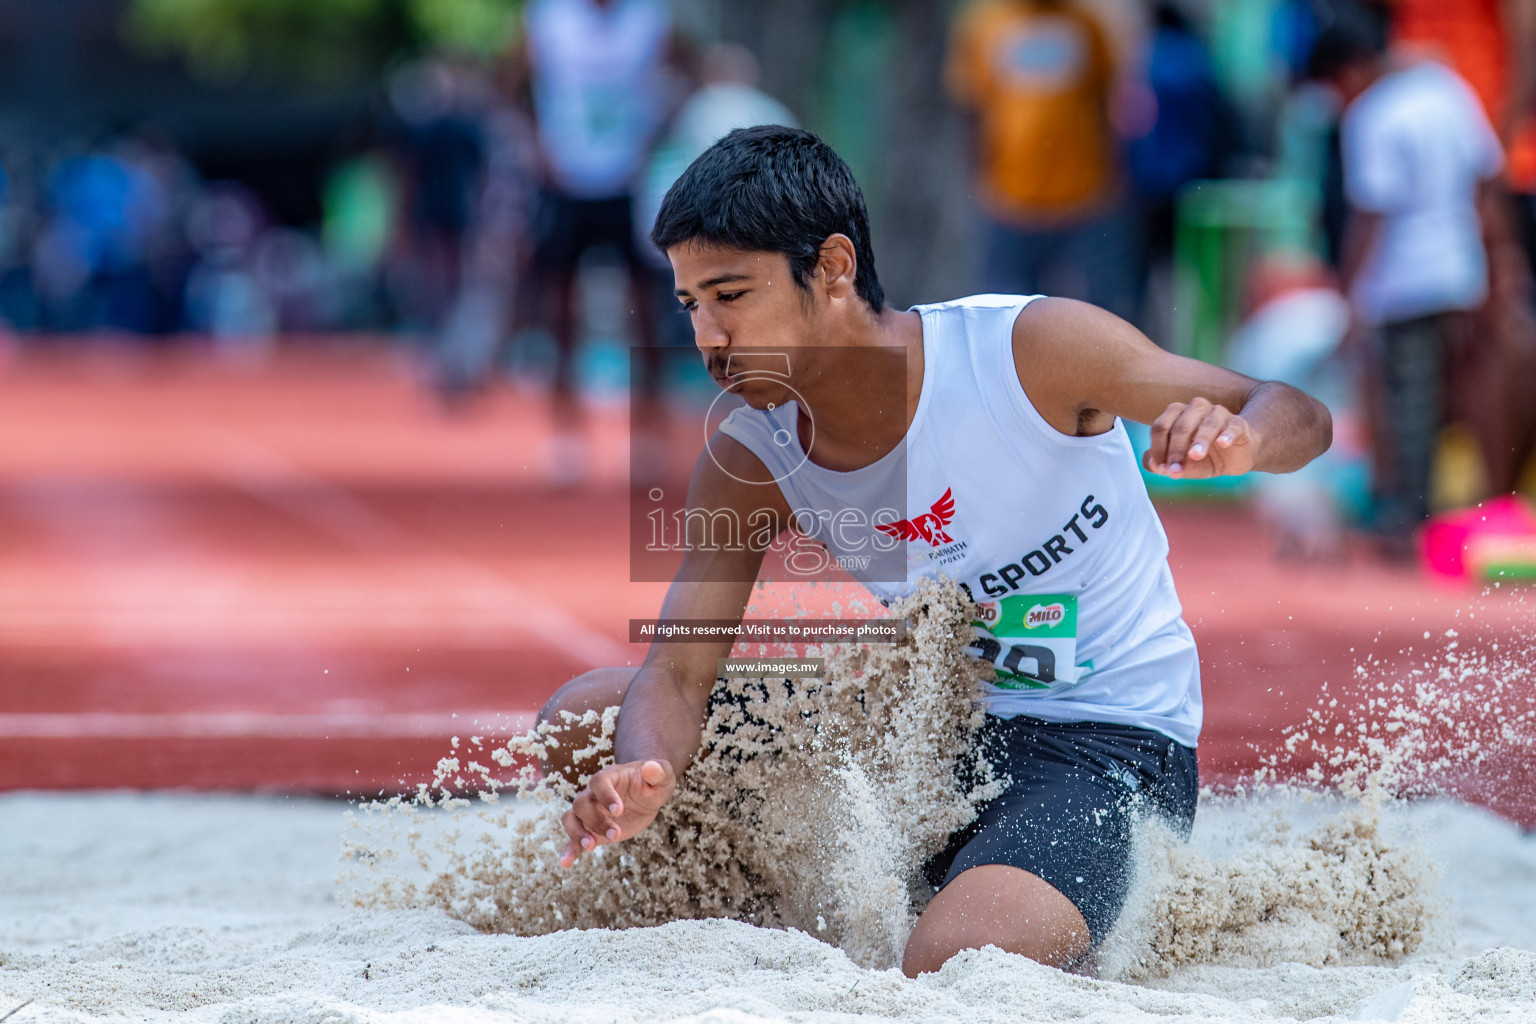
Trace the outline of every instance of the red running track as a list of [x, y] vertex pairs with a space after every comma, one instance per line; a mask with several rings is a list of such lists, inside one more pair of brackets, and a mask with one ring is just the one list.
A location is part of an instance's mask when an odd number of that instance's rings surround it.
[[[625, 642], [627, 619], [655, 614], [664, 586], [627, 581], [624, 412], [593, 412], [594, 473], [581, 488], [552, 494], [538, 474], [549, 422], [543, 398], [506, 388], [462, 416], [445, 417], [416, 383], [409, 364], [386, 344], [330, 342], [285, 348], [262, 367], [228, 365], [200, 347], [158, 350], [73, 346], [24, 353], [0, 369], [0, 788], [126, 787], [371, 792], [423, 777], [455, 735], [504, 733], [522, 723], [564, 679], [591, 666], [638, 661], [644, 651]], [[1456, 657], [1493, 647], [1528, 662], [1536, 611], [1523, 593], [1446, 590], [1363, 558], [1329, 569], [1277, 566], [1253, 517], [1239, 505], [1163, 508], [1185, 613], [1201, 645], [1208, 715], [1200, 755], [1206, 780], [1239, 780], [1282, 749], [1284, 728], [1308, 722], [1321, 700], [1329, 724], [1358, 729], [1357, 699], [1446, 654], [1446, 630], [1458, 630]], [[1526, 779], [1524, 745], [1513, 741], [1442, 780], [1470, 797], [1536, 826], [1536, 799]], [[1532, 698], [1529, 677], [1504, 705], [1506, 720]], [[1487, 686], [1497, 667], [1468, 675], [1457, 687]], [[1457, 714], [1492, 714], [1481, 702], [1463, 703]], [[1280, 768], [1292, 773], [1311, 760], [1292, 756]]]

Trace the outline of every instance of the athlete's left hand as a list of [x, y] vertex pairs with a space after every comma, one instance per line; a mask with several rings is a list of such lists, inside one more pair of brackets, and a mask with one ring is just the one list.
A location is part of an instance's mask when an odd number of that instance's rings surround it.
[[1177, 479], [1201, 479], [1224, 475], [1239, 475], [1249, 471], [1254, 467], [1256, 439], [1250, 426], [1244, 418], [1202, 397], [1197, 397], [1188, 403], [1173, 403], [1151, 424], [1151, 444], [1143, 459], [1144, 466], [1151, 472]]

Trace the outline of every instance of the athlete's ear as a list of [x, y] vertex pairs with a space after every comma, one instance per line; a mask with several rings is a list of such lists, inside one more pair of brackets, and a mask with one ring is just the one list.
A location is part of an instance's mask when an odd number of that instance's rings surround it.
[[855, 295], [856, 257], [852, 241], [843, 233], [834, 233], [826, 238], [821, 245], [817, 270], [831, 298], [844, 298]]

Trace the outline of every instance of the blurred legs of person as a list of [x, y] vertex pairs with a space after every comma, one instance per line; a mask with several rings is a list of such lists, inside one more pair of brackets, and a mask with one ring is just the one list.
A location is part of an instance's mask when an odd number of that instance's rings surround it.
[[436, 368], [438, 392], [448, 410], [458, 410], [492, 381], [503, 346], [519, 313], [526, 305], [525, 277], [531, 246], [529, 222], [537, 189], [532, 124], [524, 114], [511, 106], [497, 107], [484, 120], [484, 176], [474, 201], [465, 246], [459, 291], [436, 340]]
[[434, 358], [437, 391], [445, 407], [451, 411], [461, 409], [472, 395], [484, 386], [494, 366], [516, 297], [516, 286], [509, 274], [499, 278], [476, 277], [464, 283], [447, 314], [435, 342]]
[[545, 454], [545, 476], [551, 485], [561, 487], [578, 484], [588, 473], [589, 455], [583, 429], [584, 417], [577, 384], [580, 318], [576, 286], [580, 260], [590, 250], [601, 247], [613, 248], [623, 259], [629, 272], [629, 310], [634, 342], [644, 348], [653, 348], [655, 333], [651, 274], [633, 240], [631, 199], [628, 195], [597, 199], [580, 199], [548, 191], [543, 198], [533, 267], [551, 307], [551, 331], [558, 346], [553, 389], [554, 435]]
[[1396, 558], [1410, 558], [1415, 531], [1430, 515], [1431, 480], [1437, 439], [1444, 415], [1444, 378], [1449, 344], [1464, 319], [1455, 313], [1441, 313], [1383, 325], [1380, 329], [1380, 422], [1375, 432], [1378, 470], [1375, 522], [1386, 555]]
[[417, 263], [416, 267], [419, 309], [422, 324], [429, 329], [443, 322], [448, 314], [460, 284], [464, 239], [462, 231], [452, 229], [419, 227], [413, 242]]
[[1483, 457], [1488, 493], [1496, 495], [1514, 492], [1536, 448], [1536, 402], [1531, 399], [1530, 386], [1536, 379], [1536, 310], [1533, 305], [1530, 225], [1522, 219], [1529, 214], [1532, 197], [1498, 191], [1484, 202], [1482, 212], [1489, 252], [1489, 296], [1474, 316], [1464, 344], [1454, 354], [1447, 376], [1450, 389], [1449, 415], [1472, 428]]

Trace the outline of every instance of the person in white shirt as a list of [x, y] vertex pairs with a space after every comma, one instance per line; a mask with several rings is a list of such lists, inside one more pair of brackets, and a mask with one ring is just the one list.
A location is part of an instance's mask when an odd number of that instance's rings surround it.
[[628, 268], [636, 340], [643, 349], [654, 346], [651, 279], [654, 273], [632, 232], [633, 202], [648, 153], [671, 108], [669, 69], [676, 48], [671, 13], [664, 0], [531, 0], [524, 9], [523, 63], [528, 71], [543, 186], [534, 232], [533, 270], [553, 300], [553, 330], [558, 350], [554, 387], [557, 435], [546, 454], [546, 476], [555, 486], [574, 484], [584, 475], [587, 454], [575, 388], [577, 329], [575, 288], [578, 264], [587, 251], [603, 246], [617, 252]]
[[[992, 665], [979, 746], [1011, 782], [926, 870], [937, 890], [907, 943], [903, 966], [908, 975], [935, 971], [954, 954], [990, 944], [1056, 966], [1076, 963], [1105, 938], [1129, 892], [1133, 817], [1150, 809], [1187, 833], [1195, 813], [1201, 704], [1197, 655], [1174, 589], [1163, 534], [1121, 417], [1153, 424], [1146, 469], [1175, 477], [1294, 471], [1328, 448], [1332, 423], [1324, 406], [1298, 390], [1164, 352], [1124, 321], [1087, 304], [1042, 296], [984, 295], [899, 310], [887, 305], [875, 268], [864, 198], [845, 162], [812, 133], [779, 125], [733, 130], [694, 161], [667, 193], [650, 238], [668, 257], [705, 366], [718, 386], [745, 401], [710, 437], [688, 488], [687, 510], [744, 523], [798, 523], [835, 552], [876, 547], [893, 555], [855, 573], [876, 595], [896, 595], [942, 573], [978, 601], [974, 654]], [[694, 756], [727, 638], [719, 642], [656, 641], [642, 666], [593, 670], [561, 686], [541, 712], [542, 721], [621, 703], [612, 763], [590, 777], [565, 816], [564, 864], [648, 827]], [[689, 546], [662, 608], [663, 617], [740, 621], [771, 538], [761, 529], [756, 540]], [[782, 373], [748, 373], [749, 356], [777, 356]]]
[[1504, 166], [1501, 144], [1470, 87], [1448, 67], [1430, 59], [1399, 66], [1385, 54], [1384, 29], [1363, 12], [1347, 12], [1320, 36], [1310, 64], [1313, 76], [1334, 86], [1344, 104], [1339, 133], [1346, 195], [1350, 208], [1340, 270], [1359, 325], [1377, 338], [1377, 381], [1383, 411], [1377, 429], [1376, 526], [1389, 553], [1408, 554], [1416, 527], [1428, 517], [1433, 453], [1444, 413], [1444, 380], [1451, 347], [1464, 341], [1464, 314], [1481, 306], [1488, 294], [1488, 266], [1479, 207], [1484, 188]]

